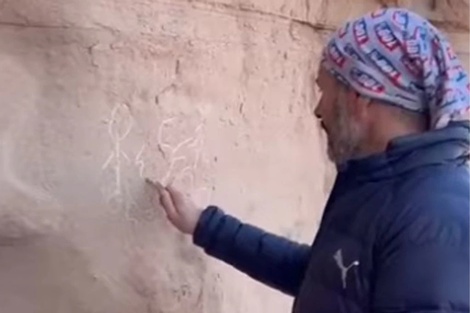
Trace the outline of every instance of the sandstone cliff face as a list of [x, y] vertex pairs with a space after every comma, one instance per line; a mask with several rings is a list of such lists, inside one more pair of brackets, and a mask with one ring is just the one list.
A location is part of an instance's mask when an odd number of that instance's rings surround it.
[[271, 0], [234, 1], [66, 0], [1, 0], [0, 5], [0, 235], [0, 301], [4, 313], [35, 312], [41, 313], [64, 312], [154, 312], [158, 313], [209, 312], [289, 312], [291, 300], [256, 283], [226, 266], [205, 256], [169, 226], [160, 212], [154, 210], [143, 177], [164, 180], [175, 178], [177, 184], [189, 191], [199, 204], [216, 203], [240, 218], [296, 240], [312, 241], [334, 175], [324, 156], [322, 136], [312, 113], [317, 97], [310, 78], [317, 65], [319, 53], [327, 34], [346, 19], [382, 5], [402, 5], [412, 7], [445, 28], [468, 68], [468, 0], [445, 1]]

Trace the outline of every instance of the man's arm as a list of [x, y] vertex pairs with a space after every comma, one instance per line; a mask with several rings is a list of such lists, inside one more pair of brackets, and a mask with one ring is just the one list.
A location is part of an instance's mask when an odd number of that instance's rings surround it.
[[400, 217], [400, 222], [390, 228], [382, 240], [378, 251], [373, 294], [373, 312], [378, 313], [392, 312], [409, 313], [427, 313], [470, 312], [469, 301], [470, 293], [469, 282], [470, 278], [469, 267], [469, 213], [468, 198], [461, 201], [456, 199], [443, 199], [434, 201], [427, 206]]
[[224, 214], [218, 207], [210, 206], [202, 213], [193, 236], [194, 243], [204, 249], [206, 253], [231, 265], [253, 278], [267, 285], [293, 296], [297, 295], [309, 262], [310, 250], [309, 246], [296, 243], [289, 240], [266, 232], [256, 227], [242, 223], [234, 217]]

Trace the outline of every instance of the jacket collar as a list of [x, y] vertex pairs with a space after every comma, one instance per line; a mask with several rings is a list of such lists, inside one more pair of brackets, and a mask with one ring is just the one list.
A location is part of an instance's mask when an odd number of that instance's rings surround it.
[[359, 159], [349, 161], [342, 165], [338, 166], [339, 175], [348, 180], [376, 180], [399, 175], [414, 169], [421, 167], [441, 164], [468, 159], [470, 147], [470, 122], [456, 122], [450, 124], [445, 128], [431, 131], [421, 134], [402, 137], [392, 140], [389, 144], [385, 152]]

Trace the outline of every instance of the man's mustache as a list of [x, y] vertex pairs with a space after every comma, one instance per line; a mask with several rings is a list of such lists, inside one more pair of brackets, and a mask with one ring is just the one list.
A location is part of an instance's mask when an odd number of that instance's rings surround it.
[[322, 129], [327, 133], [328, 133], [328, 130], [324, 122], [322, 121], [320, 124]]

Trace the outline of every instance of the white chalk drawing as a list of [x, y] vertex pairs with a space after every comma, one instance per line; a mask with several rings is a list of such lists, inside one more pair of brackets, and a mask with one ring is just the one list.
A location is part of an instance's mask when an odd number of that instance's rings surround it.
[[[123, 182], [122, 172], [125, 165], [133, 165], [136, 169], [140, 178], [145, 178], [146, 171], [145, 156], [152, 151], [152, 147], [156, 147], [168, 164], [158, 180], [165, 185], [174, 181], [184, 182], [189, 193], [203, 204], [208, 204], [212, 195], [212, 188], [196, 188], [195, 173], [200, 164], [202, 151], [204, 144], [203, 123], [199, 124], [191, 133], [191, 136], [183, 138], [176, 142], [169, 141], [167, 128], [172, 128], [172, 133], [177, 134], [178, 125], [185, 125], [176, 117], [168, 118], [162, 121], [156, 131], [156, 142], [147, 138], [136, 153], [130, 157], [123, 149], [123, 142], [129, 135], [133, 129], [135, 121], [132, 117], [126, 105], [121, 104], [114, 107], [107, 122], [109, 136], [112, 143], [112, 150], [102, 166], [103, 171], [110, 170], [113, 177], [113, 186], [106, 196], [108, 201], [115, 200], [123, 201], [119, 207], [124, 203], [126, 210], [136, 210], [132, 207], [137, 205], [132, 193]], [[140, 216], [144, 212], [125, 212], [129, 216]]]
[[[102, 170], [106, 170], [111, 165], [114, 173], [115, 183], [113, 193], [109, 196], [109, 200], [116, 197], [120, 197], [122, 194], [122, 183], [121, 174], [123, 158], [130, 163], [130, 159], [122, 149], [121, 143], [128, 137], [134, 125], [134, 121], [128, 110], [127, 106], [123, 104], [117, 104], [113, 109], [109, 120], [107, 121], [108, 125], [108, 132], [113, 145], [113, 148], [109, 156], [102, 166]], [[127, 112], [126, 116], [121, 116], [123, 110]]]
[[[169, 161], [169, 166], [166, 172], [161, 179], [161, 183], [165, 185], [172, 181], [186, 177], [188, 177], [190, 181], [190, 188], [194, 189], [194, 171], [197, 169], [204, 141], [203, 138], [203, 124], [198, 125], [195, 130], [193, 136], [184, 139], [173, 146], [170, 144], [164, 141], [163, 129], [167, 126], [175, 121], [175, 118], [171, 118], [163, 121], [159, 128], [158, 135], [158, 140], [157, 144], [164, 157], [166, 157]], [[186, 162], [191, 158], [187, 155], [180, 153], [184, 148], [189, 148], [194, 154], [194, 161], [190, 164], [178, 171], [176, 170], [178, 164]]]
[[144, 175], [145, 163], [143, 159], [143, 154], [146, 148], [146, 146], [144, 143], [141, 148], [137, 154], [134, 160], [134, 164], [138, 167], [139, 171], [139, 176], [140, 178], [144, 178], [143, 173]]
[[165, 158], [166, 156], [165, 148], [166, 149], [171, 149], [171, 145], [169, 144], [164, 143], [163, 138], [163, 131], [166, 126], [172, 123], [175, 119], [176, 118], [170, 118], [165, 120], [161, 123], [161, 124], [158, 130], [157, 141], [158, 148]]
[[181, 178], [181, 173], [179, 174], [174, 174], [174, 169], [178, 167], [176, 166], [178, 163], [182, 163], [188, 159], [184, 156], [179, 156], [181, 157], [175, 157], [170, 160], [170, 164], [167, 170], [165, 175], [161, 178], [161, 183], [165, 185], [166, 185], [177, 178]]

